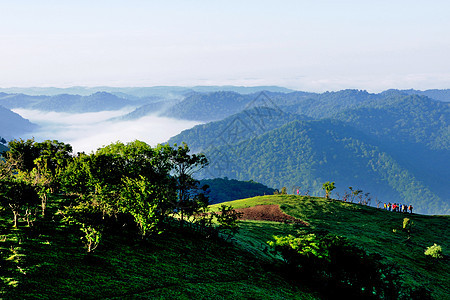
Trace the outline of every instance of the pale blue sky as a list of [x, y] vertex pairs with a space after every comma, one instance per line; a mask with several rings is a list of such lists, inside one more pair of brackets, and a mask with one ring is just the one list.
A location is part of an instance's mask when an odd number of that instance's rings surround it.
[[78, 85], [92, 86], [103, 85], [115, 86], [194, 85], [278, 85], [306, 91], [321, 91], [355, 88], [379, 91], [390, 88], [450, 88], [450, 1], [319, 1], [145, 1], [141, 0], [113, 1], [37, 1], [18, 1], [0, 0], [0, 87], [56, 86], [63, 87]]

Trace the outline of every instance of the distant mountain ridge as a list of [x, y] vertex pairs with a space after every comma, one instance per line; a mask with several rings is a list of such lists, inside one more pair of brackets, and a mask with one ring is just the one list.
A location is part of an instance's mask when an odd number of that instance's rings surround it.
[[[197, 126], [183, 132], [169, 140], [169, 144], [185, 142], [196, 151], [203, 151], [213, 162], [201, 175], [209, 178], [226, 176], [238, 180], [255, 180], [273, 188], [298, 185], [307, 188], [316, 195], [322, 195], [321, 183], [330, 180], [336, 182], [341, 195], [348, 186], [356, 186], [379, 197], [380, 201], [396, 201], [409, 202], [420, 207], [420, 212], [435, 213], [448, 213], [450, 194], [446, 188], [450, 182], [450, 163], [449, 104], [422, 96], [399, 93], [371, 94], [364, 91], [348, 90], [340, 92], [326, 93], [320, 95], [291, 93], [283, 95], [268, 93], [272, 107], [253, 108], [262, 111], [273, 111], [269, 117], [250, 118], [245, 111], [230, 116], [226, 119]], [[256, 131], [261, 127], [253, 119], [265, 124], [264, 130]], [[303, 111], [303, 117], [294, 113]]]
[[125, 95], [137, 97], [142, 97], [155, 96], [166, 97], [172, 95], [185, 95], [192, 92], [208, 93], [218, 91], [231, 91], [243, 94], [252, 93], [263, 91], [282, 92], [291, 92], [292, 90], [287, 88], [276, 86], [252, 86], [254, 87], [225, 85], [226, 86], [195, 86], [191, 87], [173, 86], [132, 87], [110, 87], [106, 86], [88, 87], [77, 86], [64, 88], [50, 87], [8, 88], [0, 88], [0, 92], [12, 94], [24, 94], [36, 96], [40, 96], [44, 95], [49, 96], [53, 96], [61, 94], [67, 94], [87, 96], [97, 92], [106, 92], [120, 96], [121, 95]]
[[32, 96], [21, 94], [6, 94], [0, 95], [0, 104], [10, 109], [17, 108], [34, 109], [36, 110], [75, 113], [94, 112], [109, 110], [117, 110], [129, 106], [136, 106], [136, 104], [129, 100], [104, 92], [98, 92], [88, 96], [61, 94], [53, 96]]
[[37, 125], [30, 122], [29, 120], [25, 119], [18, 114], [0, 105], [0, 136], [8, 140], [20, 135], [31, 131], [37, 128]]

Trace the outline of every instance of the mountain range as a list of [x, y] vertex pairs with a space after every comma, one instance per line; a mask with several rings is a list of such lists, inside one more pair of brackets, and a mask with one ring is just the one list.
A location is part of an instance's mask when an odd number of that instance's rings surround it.
[[[219, 121], [211, 122], [186, 130], [169, 140], [170, 144], [186, 142], [194, 151], [203, 152], [210, 158], [211, 165], [198, 176], [207, 178], [226, 177], [242, 180], [254, 180], [273, 188], [287, 187], [290, 191], [296, 186], [314, 195], [322, 195], [322, 183], [335, 180], [336, 186], [335, 197], [341, 197], [353, 187], [369, 193], [373, 204], [384, 202], [402, 202], [415, 205], [420, 212], [435, 214], [448, 214], [450, 194], [447, 189], [450, 176], [450, 134], [449, 130], [450, 104], [418, 95], [407, 95], [400, 91], [375, 94], [354, 90], [338, 92], [319, 94], [290, 93], [286, 95], [264, 93], [266, 106], [256, 106]], [[228, 112], [234, 111], [237, 103], [234, 99]]]
[[[381, 93], [371, 93], [359, 90], [346, 90], [335, 92], [315, 93], [296, 91], [275, 87], [215, 87], [89, 88], [75, 87], [70, 89], [40, 88], [33, 89], [1, 90], [9, 92], [31, 91], [36, 95], [0, 93], [0, 135], [7, 139], [18, 138], [24, 133], [36, 129], [35, 125], [10, 110], [15, 108], [72, 113], [98, 112], [108, 110], [135, 109], [113, 120], [135, 120], [150, 115], [158, 115], [171, 118], [197, 121], [205, 123], [186, 130], [169, 140], [170, 144], [186, 142], [193, 151], [205, 153], [211, 161], [210, 166], [199, 175], [199, 179], [223, 177], [245, 181], [255, 180], [273, 189], [285, 186], [291, 191], [300, 186], [305, 194], [322, 195], [322, 182], [335, 181], [337, 188], [334, 192], [335, 197], [343, 197], [350, 186], [371, 194], [374, 206], [377, 202], [403, 202], [415, 205], [418, 212], [434, 214], [448, 214], [450, 195], [448, 189], [450, 174], [450, 90], [388, 90]], [[67, 94], [51, 94], [63, 91]], [[69, 92], [80, 92], [76, 96]]]

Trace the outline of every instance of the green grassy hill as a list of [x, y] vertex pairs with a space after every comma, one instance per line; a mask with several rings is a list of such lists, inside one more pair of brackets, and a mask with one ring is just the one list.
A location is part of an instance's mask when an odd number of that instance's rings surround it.
[[[336, 235], [343, 236], [360, 246], [370, 253], [378, 253], [384, 257], [386, 261], [398, 266], [403, 275], [404, 282], [411, 287], [423, 286], [428, 288], [435, 299], [446, 299], [450, 290], [450, 265], [447, 251], [450, 247], [450, 216], [432, 216], [397, 213], [362, 205], [313, 197], [286, 195], [263, 196], [223, 203], [212, 206], [212, 210], [217, 210], [222, 204], [231, 205], [235, 208], [243, 208], [259, 205], [278, 204], [283, 212], [307, 222], [309, 226], [300, 228], [312, 232], [327, 231]], [[253, 253], [267, 259], [270, 255], [267, 251], [266, 241], [271, 240], [274, 235], [296, 234], [298, 228], [291, 224], [283, 224], [265, 221], [240, 221], [241, 229], [236, 238], [238, 244]], [[424, 255], [425, 249], [435, 243], [441, 245], [446, 256], [443, 260], [434, 261]], [[410, 240], [406, 233], [402, 231], [403, 221], [405, 216], [414, 222]]]
[[58, 207], [70, 204], [64, 200], [53, 201], [46, 219], [36, 221], [34, 227], [29, 227], [22, 221], [17, 229], [13, 229], [9, 210], [0, 211], [0, 299], [193, 299], [316, 299], [313, 293], [301, 290], [287, 282], [283, 277], [253, 255], [222, 240], [208, 239], [192, 230], [179, 228], [143, 241], [132, 229], [123, 228], [103, 235], [103, 241], [93, 254], [87, 254], [80, 240], [81, 231], [60, 221], [61, 216], [57, 214]]
[[[296, 234], [298, 229], [314, 232], [326, 231], [346, 237], [370, 252], [380, 253], [386, 260], [396, 264], [402, 272], [405, 283], [413, 287], [424, 286], [430, 290], [435, 299], [443, 299], [448, 295], [450, 272], [448, 256], [450, 216], [405, 215], [364, 206], [319, 198], [287, 195], [265, 196], [227, 202], [237, 208], [268, 204], [278, 204], [284, 212], [306, 222], [309, 226], [262, 221], [240, 221], [241, 230], [230, 243], [222, 240], [211, 239], [185, 228], [170, 231], [143, 241], [132, 229], [121, 228], [104, 236], [102, 243], [93, 254], [87, 254], [80, 240], [81, 233], [78, 229], [61, 222], [57, 210], [67, 201], [54, 199], [45, 220], [36, 219], [34, 227], [28, 227], [24, 221], [17, 228], [13, 230], [8, 210], [0, 211], [0, 298], [11, 299], [100, 299], [149, 299], [314, 299], [321, 298], [319, 291], [296, 284], [284, 273], [280, 257], [270, 252], [266, 242], [276, 235]], [[423, 254], [425, 248], [436, 243], [441, 245], [447, 255], [443, 260], [432, 261]], [[415, 223], [410, 240], [402, 230], [403, 217], [408, 217]], [[216, 211], [221, 204], [210, 206]]]

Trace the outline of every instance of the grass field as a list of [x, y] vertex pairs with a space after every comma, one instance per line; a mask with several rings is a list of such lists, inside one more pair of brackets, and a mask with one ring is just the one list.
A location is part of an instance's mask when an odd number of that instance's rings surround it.
[[87, 254], [80, 240], [81, 232], [60, 222], [60, 218], [56, 213], [61, 200], [54, 201], [46, 219], [36, 221], [34, 227], [29, 227], [22, 222], [18, 229], [13, 229], [9, 216], [10, 212], [5, 210], [0, 213], [0, 279], [0, 298], [9, 299], [140, 299], [264, 299], [316, 299], [315, 294], [300, 289], [290, 284], [280, 275], [269, 268], [253, 255], [221, 240], [209, 240], [195, 232], [185, 229], [171, 231], [143, 242], [135, 233], [126, 231], [106, 235], [102, 243], [93, 254]]
[[[264, 196], [227, 202], [222, 204], [231, 205], [235, 208], [243, 208], [257, 205], [278, 204], [285, 213], [307, 222], [309, 227], [303, 226], [299, 228], [291, 224], [285, 224], [263, 221], [241, 221], [241, 230], [236, 237], [238, 244], [249, 251], [267, 259], [270, 255], [264, 249], [267, 240], [271, 240], [273, 235], [295, 234], [298, 229], [314, 232], [325, 230], [333, 234], [343, 236], [361, 246], [369, 252], [381, 254], [387, 261], [399, 267], [402, 273], [406, 284], [414, 287], [423, 286], [429, 288], [436, 299], [448, 299], [450, 292], [450, 267], [448, 251], [450, 247], [450, 216], [432, 216], [397, 213], [362, 205], [314, 197], [287, 195], [279, 195], [275, 196]], [[434, 244], [441, 245], [446, 255], [444, 259], [434, 260], [424, 255], [425, 248]], [[404, 218], [408, 218], [414, 223], [409, 239], [407, 233], [402, 230]], [[213, 205], [211, 210], [217, 210], [221, 204]]]
[[[256, 197], [225, 203], [236, 208], [241, 208], [267, 204], [278, 204], [285, 213], [307, 222], [309, 226], [263, 221], [240, 221], [241, 229], [230, 244], [222, 240], [210, 239], [188, 229], [172, 230], [148, 240], [142, 240], [131, 230], [121, 229], [105, 235], [103, 241], [93, 254], [87, 254], [80, 241], [81, 231], [62, 222], [56, 210], [64, 205], [64, 199], [52, 199], [46, 219], [38, 218], [32, 228], [22, 221], [17, 229], [12, 228], [10, 213], [7, 209], [0, 212], [0, 298], [11, 299], [133, 299], [137, 298], [170, 299], [320, 299], [320, 293], [294, 285], [274, 265], [282, 265], [281, 258], [271, 252], [266, 242], [276, 235], [296, 234], [300, 230], [309, 232], [326, 231], [336, 235], [344, 236], [373, 253], [379, 253], [402, 271], [405, 283], [411, 286], [426, 286], [436, 299], [446, 299], [450, 290], [450, 269], [448, 255], [450, 217], [394, 213], [371, 207], [320, 198], [285, 195]], [[440, 260], [432, 260], [424, 255], [425, 248], [435, 243], [442, 246], [447, 257]], [[402, 229], [403, 220], [406, 216], [414, 222], [410, 238]], [[221, 204], [210, 207], [216, 211]]]

